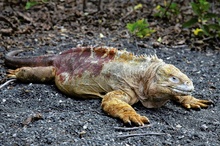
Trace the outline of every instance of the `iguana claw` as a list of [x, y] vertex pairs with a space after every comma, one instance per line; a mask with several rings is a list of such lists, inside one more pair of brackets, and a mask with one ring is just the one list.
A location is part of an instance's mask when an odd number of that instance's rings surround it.
[[143, 126], [145, 124], [149, 123], [149, 122], [148, 118], [144, 116], [140, 116], [139, 114], [135, 113], [127, 113], [129, 114], [124, 113], [120, 118], [122, 119], [124, 123], [131, 125], [134, 124], [138, 126]]
[[210, 104], [214, 104], [213, 101], [207, 100], [203, 100], [195, 98], [194, 97], [189, 95], [190, 96], [183, 96], [179, 97], [180, 102], [179, 100], [179, 102], [184, 108], [189, 109], [196, 109], [207, 108]]
[[10, 78], [16, 78], [16, 74], [20, 71], [20, 69], [12, 70], [10, 69], [6, 72], [8, 72], [7, 77]]

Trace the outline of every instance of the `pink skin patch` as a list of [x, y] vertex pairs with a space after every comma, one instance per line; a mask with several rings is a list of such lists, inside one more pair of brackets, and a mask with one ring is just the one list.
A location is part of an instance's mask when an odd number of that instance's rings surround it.
[[50, 57], [48, 54], [48, 57], [43, 56], [39, 56], [35, 58], [33, 58], [34, 61], [32, 62], [37, 62], [38, 64], [38, 66], [48, 66], [53, 64], [53, 56]]
[[57, 69], [57, 75], [62, 74], [60, 73], [66, 72], [70, 74], [74, 77], [75, 76], [79, 76], [80, 78], [85, 71], [92, 75], [96, 76], [100, 74], [101, 71], [104, 64], [105, 63], [110, 61], [113, 60], [116, 54], [116, 49], [112, 48], [101, 48], [83, 47], [81, 48], [74, 48], [66, 51], [57, 56], [57, 57], [54, 62], [54, 65]]

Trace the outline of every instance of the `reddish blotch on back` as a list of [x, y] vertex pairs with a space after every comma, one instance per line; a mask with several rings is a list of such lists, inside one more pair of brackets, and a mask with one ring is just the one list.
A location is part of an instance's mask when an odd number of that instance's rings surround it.
[[57, 69], [57, 75], [58, 75], [64, 72], [71, 74], [73, 76], [77, 76], [81, 77], [84, 72], [89, 72], [90, 75], [94, 75], [95, 76], [99, 75], [101, 71], [104, 64], [105, 63], [110, 61], [113, 60], [116, 55], [118, 49], [106, 47], [96, 47], [98, 48], [90, 47], [77, 47], [79, 48], [74, 48], [63, 52], [59, 55], [57, 57], [54, 62], [54, 65]]

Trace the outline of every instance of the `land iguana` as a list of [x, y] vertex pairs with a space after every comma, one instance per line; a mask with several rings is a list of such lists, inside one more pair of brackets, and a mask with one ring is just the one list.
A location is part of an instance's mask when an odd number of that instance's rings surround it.
[[9, 66], [19, 68], [15, 70], [9, 70], [8, 76], [24, 82], [39, 82], [43, 83], [47, 82], [54, 81], [59, 90], [68, 95], [73, 97], [90, 98], [102, 98], [101, 108], [109, 115], [121, 119], [125, 123], [129, 124], [142, 125], [149, 122], [147, 117], [139, 115], [131, 106], [139, 101], [147, 108], [158, 108], [165, 104], [169, 99], [177, 102], [184, 107], [188, 109], [192, 108], [193, 109], [205, 108], [213, 102], [206, 100], [195, 99], [191, 94], [194, 89], [192, 81], [183, 73], [173, 65], [165, 63], [162, 59], [158, 59], [156, 55], [152, 56], [142, 55], [138, 56], [124, 50], [119, 50], [109, 47], [77, 47], [63, 52], [57, 55], [53, 55], [29, 57], [21, 57], [15, 56], [23, 50], [16, 50], [8, 53], [5, 57], [5, 64]]

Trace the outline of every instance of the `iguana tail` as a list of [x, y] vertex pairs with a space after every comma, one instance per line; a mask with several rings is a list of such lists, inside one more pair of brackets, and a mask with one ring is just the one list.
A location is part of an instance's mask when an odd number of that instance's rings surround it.
[[29, 67], [44, 66], [49, 66], [53, 65], [53, 62], [56, 56], [57, 55], [51, 55], [37, 56], [32, 56], [34, 57], [29, 56], [21, 57], [15, 56], [19, 53], [23, 51], [24, 50], [14, 50], [16, 51], [12, 51], [6, 54], [5, 59], [5, 64], [10, 67], [15, 68], [23, 67], [25, 66]]

